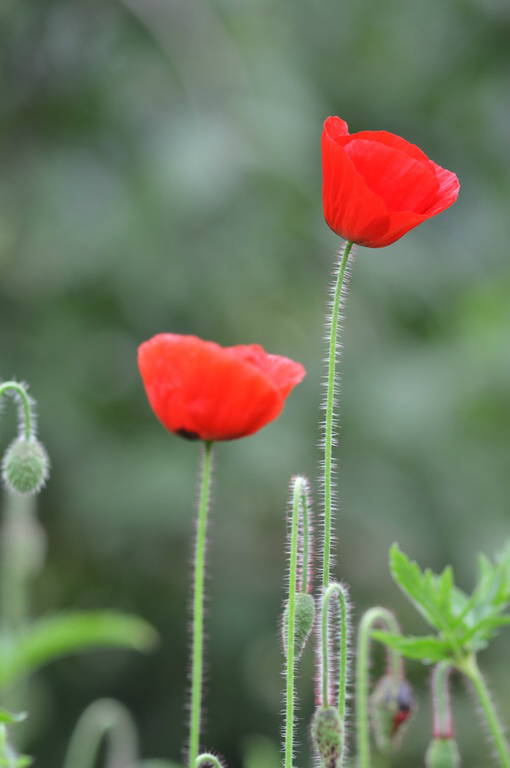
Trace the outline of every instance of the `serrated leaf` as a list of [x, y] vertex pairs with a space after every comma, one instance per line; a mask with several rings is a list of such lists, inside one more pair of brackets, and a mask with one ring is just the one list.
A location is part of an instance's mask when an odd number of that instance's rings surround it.
[[390, 567], [392, 575], [396, 583], [409, 598], [426, 621], [432, 626], [441, 632], [451, 635], [455, 627], [455, 618], [452, 614], [451, 607], [451, 597], [454, 587], [452, 570], [450, 566], [446, 567], [442, 574], [437, 576], [429, 569], [422, 572], [417, 563], [410, 560], [395, 543], [390, 550]]
[[114, 612], [67, 612], [53, 615], [37, 621], [30, 625], [12, 647], [4, 647], [0, 662], [0, 688], [28, 675], [44, 665], [61, 657], [80, 652], [103, 648], [124, 648], [139, 651], [146, 651], [152, 648], [157, 641], [157, 633], [146, 621], [136, 616]]
[[430, 635], [417, 637], [411, 636], [405, 636], [391, 633], [380, 630], [373, 630], [372, 637], [376, 640], [399, 652], [401, 655], [409, 659], [419, 660], [426, 663], [436, 663], [443, 660], [448, 660], [452, 659], [450, 643], [434, 635]]

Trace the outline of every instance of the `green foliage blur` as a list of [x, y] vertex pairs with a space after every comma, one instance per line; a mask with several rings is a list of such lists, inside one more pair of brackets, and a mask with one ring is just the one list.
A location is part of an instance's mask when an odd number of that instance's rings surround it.
[[[322, 221], [320, 139], [323, 120], [331, 113], [346, 119], [352, 131], [382, 128], [402, 135], [459, 176], [462, 191], [455, 206], [383, 250], [358, 249], [343, 332], [336, 575], [349, 583], [357, 614], [376, 603], [397, 609], [405, 631], [422, 635], [425, 625], [392, 584], [386, 558], [394, 540], [413, 558], [437, 571], [452, 562], [460, 588], [472, 590], [477, 550], [493, 553], [508, 535], [510, 487], [510, 98], [510, 7], [507, 0], [358, 0], [354, 2], [292, 0], [2, 0], [0, 7], [0, 374], [27, 380], [38, 403], [40, 434], [52, 460], [52, 477], [40, 500], [40, 517], [48, 536], [48, 563], [34, 590], [33, 611], [112, 608], [140, 614], [159, 630], [162, 646], [149, 658], [115, 650], [57, 662], [33, 679], [24, 750], [36, 756], [38, 768], [59, 768], [73, 728], [83, 709], [98, 697], [117, 698], [129, 708], [139, 726], [143, 756], [179, 759], [185, 738], [190, 561], [199, 448], [166, 433], [149, 410], [136, 367], [137, 345], [159, 331], [191, 333], [226, 344], [256, 342], [302, 362], [308, 371], [279, 420], [248, 440], [217, 445], [209, 554], [208, 679], [203, 747], [224, 753], [230, 768], [266, 768], [274, 763], [282, 705], [282, 654], [277, 631], [285, 578], [284, 519], [290, 476], [299, 471], [313, 479], [317, 511], [323, 331], [327, 289], [339, 240]], [[408, 671], [422, 703], [394, 767], [423, 764], [431, 720], [425, 669], [410, 663]], [[489, 766], [489, 750], [465, 689], [454, 687], [459, 743], [465, 768]], [[510, 723], [509, 634], [502, 633], [479, 663], [487, 673], [504, 722]], [[313, 708], [313, 653], [307, 650], [300, 667], [301, 766], [309, 766], [307, 730]], [[15, 418], [9, 410], [1, 417], [1, 452], [15, 435]]]

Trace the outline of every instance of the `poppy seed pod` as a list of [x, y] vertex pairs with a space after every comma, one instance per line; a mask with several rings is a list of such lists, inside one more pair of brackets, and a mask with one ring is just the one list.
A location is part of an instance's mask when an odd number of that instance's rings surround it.
[[313, 743], [321, 761], [322, 768], [341, 768], [342, 763], [343, 743], [344, 739], [343, 726], [338, 710], [334, 707], [330, 706], [323, 706], [316, 710], [314, 717], [312, 721], [311, 731]]
[[419, 148], [400, 137], [385, 131], [365, 131], [349, 134], [347, 123], [339, 117], [329, 117], [325, 122], [322, 136], [323, 200], [325, 219], [332, 230], [348, 241], [375, 248], [391, 244], [413, 228], [452, 205], [458, 197], [459, 183], [456, 175], [433, 162]]
[[399, 746], [414, 709], [414, 701], [411, 688], [407, 681], [397, 679], [388, 673], [380, 679], [370, 699], [371, 719], [375, 740], [379, 750], [386, 754], [391, 753]]
[[[294, 627], [294, 649], [295, 661], [299, 660], [305, 648], [313, 627], [315, 619], [315, 603], [311, 594], [307, 593], [297, 593], [295, 600]], [[288, 602], [283, 613], [282, 626], [282, 639], [285, 656], [287, 657], [288, 615]]]
[[460, 768], [461, 760], [456, 741], [452, 738], [434, 738], [430, 743], [426, 753], [425, 762], [427, 768]]
[[2, 463], [2, 474], [5, 485], [11, 491], [25, 495], [37, 494], [44, 485], [49, 475], [49, 459], [45, 449], [41, 443], [33, 437], [28, 439], [18, 437], [11, 444], [5, 452]]

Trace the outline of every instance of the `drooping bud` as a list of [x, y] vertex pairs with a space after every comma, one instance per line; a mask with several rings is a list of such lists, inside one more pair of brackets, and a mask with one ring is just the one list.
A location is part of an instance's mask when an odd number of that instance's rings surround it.
[[45, 449], [39, 441], [32, 437], [28, 439], [24, 437], [18, 437], [10, 445], [4, 455], [2, 463], [2, 475], [5, 485], [9, 490], [20, 494], [29, 495], [38, 493], [44, 485], [49, 475], [49, 459]]
[[[315, 603], [311, 594], [307, 593], [297, 593], [295, 597], [294, 632], [294, 649], [295, 661], [299, 660], [307, 644], [307, 642], [313, 628], [315, 619]], [[285, 656], [287, 658], [288, 619], [288, 602], [283, 613], [282, 624], [282, 639]]]
[[373, 732], [378, 749], [385, 754], [392, 753], [400, 744], [414, 709], [414, 700], [411, 687], [405, 679], [398, 679], [390, 674], [385, 674], [378, 683], [370, 699], [370, 704]]
[[459, 751], [456, 741], [452, 738], [434, 738], [430, 743], [425, 756], [425, 763], [427, 768], [460, 768], [461, 762]]
[[322, 768], [341, 768], [344, 738], [342, 722], [338, 711], [335, 707], [327, 706], [316, 710], [314, 717], [312, 721], [311, 732], [313, 743], [321, 761]]

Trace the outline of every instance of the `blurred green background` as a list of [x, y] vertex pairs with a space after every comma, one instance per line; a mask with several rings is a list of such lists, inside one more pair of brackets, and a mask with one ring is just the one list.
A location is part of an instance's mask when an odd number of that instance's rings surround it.
[[[53, 460], [52, 479], [41, 497], [40, 516], [49, 537], [47, 568], [35, 588], [34, 609], [115, 607], [140, 613], [158, 628], [163, 642], [148, 658], [113, 652], [66, 660], [45, 669], [33, 682], [27, 749], [36, 755], [38, 768], [59, 768], [72, 729], [83, 708], [98, 696], [116, 697], [129, 707], [139, 724], [143, 755], [179, 758], [185, 732], [190, 555], [199, 447], [166, 434], [149, 409], [136, 368], [137, 344], [160, 331], [192, 333], [226, 344], [256, 342], [302, 362], [309, 372], [276, 422], [248, 440], [218, 445], [209, 555], [208, 679], [204, 745], [224, 753], [230, 768], [238, 768], [256, 736], [278, 741], [282, 703], [281, 653], [277, 632], [284, 580], [284, 518], [289, 477], [297, 471], [317, 477], [324, 323], [327, 288], [339, 240], [322, 221], [320, 137], [324, 117], [336, 113], [348, 121], [351, 131], [384, 128], [406, 137], [460, 177], [461, 191], [457, 205], [386, 249], [357, 251], [345, 321], [340, 435], [337, 575], [350, 584], [357, 618], [374, 602], [395, 607], [407, 632], [426, 629], [397, 591], [388, 575], [387, 550], [394, 539], [414, 558], [437, 569], [451, 561], [461, 587], [472, 587], [476, 551], [494, 552], [508, 535], [510, 486], [510, 98], [510, 7], [507, 0], [339, 1], [215, 0], [3, 0], [0, 9], [0, 326], [1, 376], [27, 379], [39, 405], [40, 434]], [[490, 764], [489, 751], [465, 689], [454, 686], [463, 766], [484, 768]], [[421, 765], [431, 727], [426, 671], [413, 664], [409, 670], [422, 704], [396, 766]], [[505, 721], [510, 722], [510, 643], [506, 634], [481, 658]], [[313, 652], [304, 657], [300, 677], [302, 766], [309, 765], [307, 731], [313, 703]], [[2, 452], [15, 432], [14, 414], [2, 416]]]

